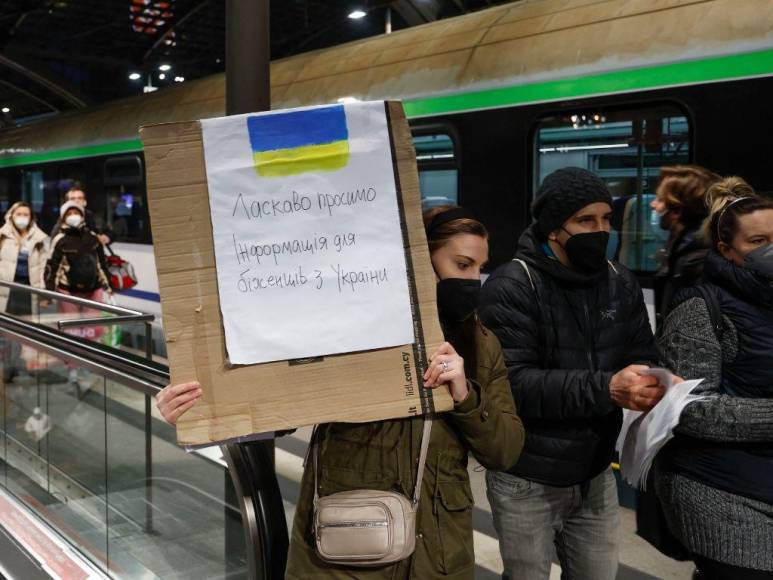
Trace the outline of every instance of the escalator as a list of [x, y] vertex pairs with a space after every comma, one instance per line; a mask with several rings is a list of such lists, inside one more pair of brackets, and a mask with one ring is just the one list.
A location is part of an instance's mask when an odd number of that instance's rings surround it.
[[[281, 578], [286, 553], [287, 530], [269, 456], [261, 445], [237, 445], [188, 452], [176, 445], [174, 429], [162, 420], [151, 398], [169, 382], [168, 367], [154, 355], [149, 341], [143, 357], [135, 344], [108, 344], [99, 338], [112, 335], [118, 325], [151, 325], [147, 314], [94, 303], [80, 305], [90, 310], [90, 316], [58, 320], [55, 301], [81, 300], [40, 290], [13, 288], [32, 293], [33, 312], [23, 316], [0, 313], [0, 364], [3, 380], [0, 389], [0, 490], [87, 562], [99, 576], [114, 578], [212, 579], [217, 578]], [[8, 569], [15, 560], [4, 547], [0, 552], [1, 573], [11, 577], [29, 578], [30, 570]], [[92, 333], [73, 332], [74, 328], [91, 328]], [[42, 578], [57, 576], [43, 570]], [[24, 541], [15, 540], [22, 551]]]

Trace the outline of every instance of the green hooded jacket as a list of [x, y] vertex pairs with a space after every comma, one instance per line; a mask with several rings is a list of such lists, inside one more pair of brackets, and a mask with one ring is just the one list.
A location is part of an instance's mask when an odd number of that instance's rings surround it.
[[[438, 415], [433, 424], [419, 503], [416, 528], [417, 538], [415, 553], [403, 562], [376, 568], [345, 568], [324, 563], [316, 555], [312, 531], [313, 505], [313, 461], [308, 461], [304, 473], [291, 537], [286, 579], [354, 579], [373, 580], [416, 579], [427, 580], [435, 578], [473, 580], [474, 564], [472, 509], [474, 502], [467, 469], [469, 451], [488, 469], [506, 470], [517, 461], [524, 442], [524, 430], [515, 408], [500, 345], [494, 334], [479, 325], [476, 338], [477, 379], [468, 383], [470, 394], [453, 411]], [[361, 424], [337, 423], [322, 425], [319, 429], [319, 475], [320, 495], [359, 489], [395, 490], [412, 497], [423, 427], [422, 416]]]

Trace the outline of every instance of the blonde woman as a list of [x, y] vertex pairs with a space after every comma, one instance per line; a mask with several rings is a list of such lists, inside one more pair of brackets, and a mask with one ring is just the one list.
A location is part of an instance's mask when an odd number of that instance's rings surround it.
[[655, 486], [671, 531], [691, 553], [706, 580], [752, 580], [773, 578], [773, 380], [773, 200], [759, 195], [744, 180], [732, 176], [713, 185], [707, 192], [710, 211], [703, 230], [711, 247], [704, 270], [706, 284], [686, 290], [676, 297], [674, 307], [667, 319], [658, 342], [666, 365], [685, 379], [705, 378], [699, 389], [708, 398], [689, 404], [682, 412], [674, 441], [657, 457]]
[[[5, 216], [5, 222], [0, 229], [0, 280], [28, 285], [39, 288], [43, 288], [49, 238], [36, 224], [32, 210], [28, 203], [21, 201], [12, 205]], [[31, 295], [25, 292], [11, 291], [6, 287], [0, 287], [0, 304], [2, 311], [17, 315], [31, 315]]]

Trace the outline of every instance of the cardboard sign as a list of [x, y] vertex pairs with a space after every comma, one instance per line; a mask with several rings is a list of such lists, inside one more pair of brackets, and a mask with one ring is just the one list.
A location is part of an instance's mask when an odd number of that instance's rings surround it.
[[407, 344], [414, 342], [405, 255], [384, 102], [360, 102], [210, 119], [201, 121], [213, 231], [219, 295], [228, 359], [233, 364], [251, 364], [368, 350]]
[[[178, 441], [182, 444], [200, 445], [252, 434], [333, 421], [363, 422], [449, 410], [454, 406], [447, 389], [426, 390], [422, 380], [427, 356], [443, 341], [435, 303], [435, 281], [422, 222], [418, 178], [410, 131], [400, 103], [384, 103], [389, 137], [412, 320], [412, 340], [402, 345], [367, 351], [232, 367], [227, 358], [216, 269], [211, 212], [200, 121], [142, 127], [141, 134], [144, 145], [149, 201], [167, 347], [173, 384], [197, 379], [203, 387], [203, 399], [178, 421]], [[255, 155], [255, 163], [271, 173], [271, 156]]]

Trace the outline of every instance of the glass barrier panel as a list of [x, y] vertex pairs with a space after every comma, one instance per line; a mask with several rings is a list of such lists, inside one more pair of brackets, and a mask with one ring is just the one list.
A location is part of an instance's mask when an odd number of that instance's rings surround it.
[[104, 378], [3, 335], [5, 442], [5, 487], [55, 528], [84, 554], [104, 569], [107, 563], [106, 435], [103, 404], [105, 384]]
[[0, 483], [39, 515], [100, 568], [115, 578], [177, 578], [184, 579], [248, 578], [246, 549], [240, 513], [227, 469], [217, 461], [195, 453], [189, 453], [177, 445], [174, 429], [161, 420], [151, 398], [145, 393], [88, 370], [83, 366], [44, 353], [42, 348], [30, 347], [0, 332], [0, 364], [3, 371], [0, 464]]

